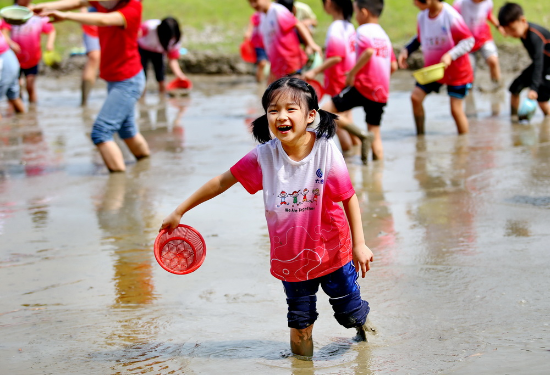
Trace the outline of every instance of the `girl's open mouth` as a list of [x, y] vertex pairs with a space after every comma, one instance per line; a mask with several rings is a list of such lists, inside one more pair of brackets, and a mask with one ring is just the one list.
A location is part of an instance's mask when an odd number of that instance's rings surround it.
[[280, 126], [277, 128], [280, 132], [284, 132], [289, 131], [292, 129], [292, 126], [288, 125], [286, 126]]

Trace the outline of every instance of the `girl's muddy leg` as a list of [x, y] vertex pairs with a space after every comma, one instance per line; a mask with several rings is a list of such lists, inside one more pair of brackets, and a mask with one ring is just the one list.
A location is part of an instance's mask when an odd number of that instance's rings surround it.
[[124, 141], [129, 148], [133, 155], [139, 160], [149, 156], [150, 152], [147, 141], [145, 139], [139, 132], [134, 137], [130, 138], [124, 139]]
[[110, 172], [121, 172], [125, 171], [125, 165], [123, 156], [122, 152], [118, 146], [114, 141], [107, 141], [96, 145], [103, 159], [105, 164]]
[[518, 114], [518, 110], [520, 102], [520, 98], [519, 94], [512, 94], [511, 97], [510, 101], [510, 105], [511, 115], [513, 116]]
[[550, 106], [549, 102], [538, 102], [539, 106], [542, 111], [545, 117], [550, 115]]
[[463, 100], [455, 97], [450, 97], [451, 113], [455, 121], [457, 126], [457, 130], [459, 134], [464, 134], [468, 133], [469, 129], [469, 125], [468, 120], [464, 111], [463, 104]]
[[312, 335], [313, 323], [308, 328], [300, 329], [290, 328], [290, 339], [291, 349], [292, 353], [297, 355], [310, 357], [313, 356], [313, 346]]
[[423, 102], [427, 94], [419, 87], [415, 87], [411, 95], [411, 101], [413, 109], [413, 114], [417, 131], [417, 135], [423, 135], [425, 132], [424, 126], [425, 120], [425, 115], [423, 107]]
[[373, 160], [382, 160], [384, 156], [383, 148], [380, 130], [380, 126], [368, 124], [368, 129], [374, 136], [372, 143]]

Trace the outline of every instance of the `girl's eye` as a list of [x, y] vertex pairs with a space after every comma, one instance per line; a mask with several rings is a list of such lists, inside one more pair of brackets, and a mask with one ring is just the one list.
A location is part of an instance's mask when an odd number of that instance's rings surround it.
[[274, 114], [278, 113], [277, 112], [276, 110], [271, 110], [267, 113]]

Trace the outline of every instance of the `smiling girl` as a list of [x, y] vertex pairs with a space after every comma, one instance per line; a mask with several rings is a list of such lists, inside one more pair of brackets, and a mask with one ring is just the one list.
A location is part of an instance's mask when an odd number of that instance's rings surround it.
[[[316, 294], [320, 285], [328, 295], [338, 323], [347, 328], [356, 328], [359, 340], [366, 340], [366, 331], [371, 330], [366, 323], [369, 306], [361, 297], [357, 280], [359, 270], [364, 278], [374, 255], [365, 243], [359, 205], [343, 158], [332, 138], [335, 133], [335, 115], [319, 109], [317, 96], [312, 86], [299, 79], [286, 77], [273, 82], [263, 95], [262, 104], [266, 114], [253, 122], [253, 135], [260, 144], [226, 172], [214, 178], [201, 187], [164, 219], [161, 228], [175, 229], [184, 214], [194, 207], [222, 193], [238, 182], [252, 195], [262, 189], [271, 247], [271, 274], [283, 282], [288, 305], [288, 322], [292, 353], [310, 357], [313, 353], [312, 328], [318, 315], [316, 309]], [[292, 191], [296, 192], [306, 189], [314, 192], [318, 197], [310, 202], [281, 204], [282, 193]], [[342, 201], [343, 209], [337, 203]]]

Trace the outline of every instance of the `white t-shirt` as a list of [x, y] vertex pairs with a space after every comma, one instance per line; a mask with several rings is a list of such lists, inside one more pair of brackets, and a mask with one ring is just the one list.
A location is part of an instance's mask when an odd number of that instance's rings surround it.
[[[138, 40], [138, 44], [142, 49], [153, 52], [160, 53], [164, 53], [166, 52], [160, 42], [157, 31], [158, 26], [161, 24], [161, 20], [155, 19], [147, 20], [141, 24], [141, 36]], [[168, 52], [167, 54], [169, 59], [175, 59], [179, 58], [179, 51], [181, 47], [179, 41], [171, 40], [168, 46]]]
[[493, 4], [492, 0], [486, 0], [476, 3], [471, 0], [455, 0], [453, 6], [462, 16], [466, 24], [472, 33], [475, 39], [475, 43], [472, 52], [476, 51], [484, 45], [488, 41], [492, 40], [491, 32], [487, 21], [491, 14], [493, 9]]
[[342, 58], [341, 62], [325, 70], [324, 74], [325, 82], [325, 92], [331, 96], [337, 95], [345, 88], [346, 74], [352, 69], [356, 62], [355, 45], [355, 29], [352, 23], [342, 20], [335, 20], [329, 27], [326, 38], [325, 47], [326, 58], [337, 56]]
[[328, 274], [347, 264], [352, 259], [350, 230], [344, 211], [337, 203], [351, 197], [355, 194], [344, 159], [333, 140], [317, 138], [310, 154], [300, 161], [294, 161], [288, 157], [279, 140], [275, 139], [258, 146], [231, 168], [231, 172], [249, 193], [254, 194], [259, 190], [263, 190], [266, 217], [271, 244], [271, 274], [278, 279], [293, 282], [308, 280]]

